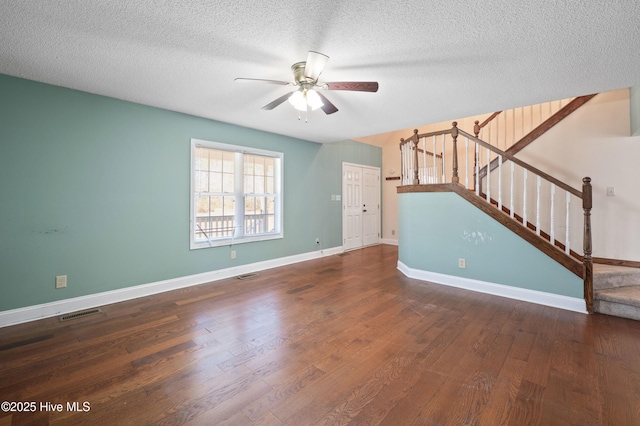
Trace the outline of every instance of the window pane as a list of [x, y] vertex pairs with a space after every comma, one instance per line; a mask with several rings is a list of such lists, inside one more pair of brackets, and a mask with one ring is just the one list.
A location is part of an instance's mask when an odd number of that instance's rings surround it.
[[235, 157], [235, 153], [231, 152], [223, 151], [223, 171], [226, 173], [234, 173], [235, 169], [235, 160], [234, 162]]
[[244, 174], [247, 175], [253, 175], [254, 173], [254, 158], [256, 158], [252, 155], [245, 154], [243, 157], [244, 163]]
[[208, 173], [206, 172], [199, 172], [199, 171], [195, 173], [195, 191], [198, 192], [208, 192]]
[[244, 190], [245, 194], [251, 194], [255, 192], [254, 189], [254, 176], [252, 175], [246, 175], [245, 173], [244, 180]]
[[234, 175], [229, 173], [225, 173], [223, 174], [222, 175], [222, 188], [221, 192], [230, 193], [234, 193], [235, 189]]
[[270, 157], [266, 157], [268, 158], [265, 158], [265, 164], [266, 176], [274, 176], [275, 164], [275, 159]]
[[249, 196], [245, 196], [244, 205], [244, 209], [245, 216], [250, 215], [254, 213], [255, 197]]
[[266, 213], [269, 214], [275, 214], [275, 198], [273, 197], [267, 197], [266, 200]]
[[267, 177], [266, 180], [266, 184], [265, 193], [269, 194], [273, 194], [275, 192], [274, 189], [275, 184], [274, 183], [274, 178], [270, 177]]
[[206, 149], [199, 147], [197, 147], [195, 153], [195, 170], [198, 171], [203, 170], [207, 170], [208, 164], [208, 153]]
[[209, 191], [214, 193], [218, 193], [222, 192], [222, 173], [216, 172], [211, 172], [209, 173], [210, 183], [210, 187]]
[[264, 176], [257, 175], [255, 178], [254, 192], [258, 194], [264, 194], [265, 192], [265, 187], [264, 180], [265, 180]]
[[210, 197], [211, 201], [210, 206], [211, 214], [215, 216], [219, 216], [223, 215], [223, 197], [221, 196], [212, 196]]
[[209, 197], [207, 196], [200, 196], [202, 197], [197, 197], [196, 202], [196, 209], [197, 215], [208, 215], [210, 211], [209, 208]]
[[265, 157], [259, 156], [254, 156], [254, 160], [255, 166], [254, 174], [257, 176], [264, 176], [265, 172], [265, 168], [264, 165], [265, 161]]
[[209, 169], [210, 171], [214, 171], [221, 172], [222, 170], [222, 156], [223, 152], [222, 151], [210, 149], [209, 151], [210, 161]]

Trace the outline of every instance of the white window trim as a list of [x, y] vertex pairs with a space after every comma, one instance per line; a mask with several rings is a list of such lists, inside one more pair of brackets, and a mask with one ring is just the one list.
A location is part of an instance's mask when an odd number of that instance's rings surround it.
[[[271, 151], [255, 148], [196, 139], [191, 139], [190, 158], [190, 214], [189, 218], [190, 246], [190, 250], [205, 248], [215, 247], [267, 240], [280, 239], [284, 237], [283, 220], [283, 186], [284, 154], [280, 152]], [[252, 154], [277, 158], [280, 166], [275, 168], [275, 189], [276, 193], [275, 212], [276, 232], [268, 234], [246, 236], [240, 235], [235, 235], [232, 237], [224, 237], [200, 241], [195, 241], [195, 215], [196, 211], [195, 182], [195, 172], [194, 168], [195, 152], [196, 147], [201, 147], [221, 150], [243, 154]], [[244, 175], [244, 171], [240, 162], [236, 162], [236, 174]], [[243, 203], [236, 203], [236, 218], [240, 209], [242, 209]], [[242, 188], [241, 193], [244, 194], [244, 188]], [[241, 216], [245, 213], [241, 211]]]

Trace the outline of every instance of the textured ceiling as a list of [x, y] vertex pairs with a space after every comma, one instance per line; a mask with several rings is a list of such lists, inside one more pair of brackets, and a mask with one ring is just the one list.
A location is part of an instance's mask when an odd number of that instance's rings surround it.
[[[376, 1], [367, 0], [279, 1], [81, 0], [0, 0], [0, 73], [39, 81], [318, 142], [343, 140], [508, 108], [640, 84], [640, 4], [637, 0], [581, 1], [444, 0]], [[341, 111], [327, 117], [320, 109], [309, 114], [309, 122], [298, 121], [298, 114], [287, 102], [270, 112], [259, 108], [292, 89], [283, 86], [233, 83], [236, 76], [291, 81], [290, 65], [306, 59], [307, 50], [316, 50], [331, 57], [320, 79], [324, 81], [379, 81], [378, 93], [334, 92], [324, 93]]]

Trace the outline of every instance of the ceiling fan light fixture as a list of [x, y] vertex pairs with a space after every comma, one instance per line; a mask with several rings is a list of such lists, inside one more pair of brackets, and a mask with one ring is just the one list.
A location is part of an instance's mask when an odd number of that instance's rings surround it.
[[289, 97], [289, 101], [294, 107], [296, 109], [300, 111], [307, 111], [307, 107], [312, 110], [316, 110], [324, 105], [322, 100], [316, 91], [312, 89], [307, 90], [300, 90], [295, 92]]
[[323, 106], [324, 104], [322, 100], [316, 91], [311, 89], [307, 91], [306, 96], [306, 100], [309, 107], [313, 110], [315, 110]]
[[305, 96], [302, 91], [295, 91], [289, 98], [289, 102], [293, 105], [295, 109], [302, 111], [306, 111], [307, 109], [307, 102]]

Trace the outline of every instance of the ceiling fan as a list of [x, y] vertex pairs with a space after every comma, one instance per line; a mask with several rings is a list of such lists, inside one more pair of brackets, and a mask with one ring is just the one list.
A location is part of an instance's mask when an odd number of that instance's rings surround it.
[[294, 63], [291, 67], [294, 78], [294, 83], [284, 81], [263, 79], [243, 78], [236, 78], [235, 81], [242, 82], [259, 82], [287, 86], [297, 86], [297, 89], [282, 96], [261, 108], [265, 110], [271, 110], [288, 100], [297, 110], [302, 111], [314, 110], [320, 107], [327, 115], [337, 112], [338, 108], [317, 90], [333, 90], [377, 92], [378, 88], [378, 82], [319, 82], [318, 79], [329, 59], [327, 55], [313, 51], [308, 51], [307, 61]]

